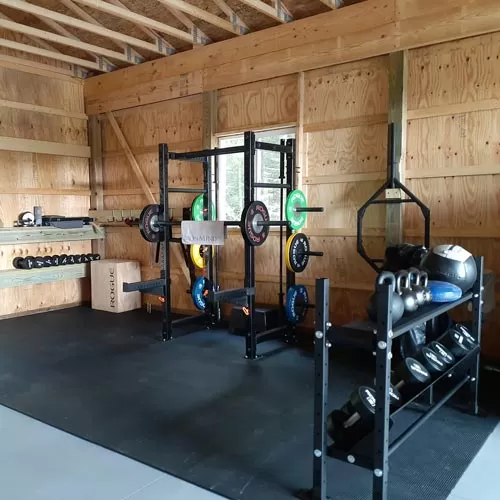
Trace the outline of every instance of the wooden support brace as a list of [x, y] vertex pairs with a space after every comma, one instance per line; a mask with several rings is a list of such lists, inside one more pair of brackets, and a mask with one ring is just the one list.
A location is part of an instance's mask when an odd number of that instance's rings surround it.
[[[154, 204], [158, 203], [151, 190], [149, 185], [146, 180], [143, 173], [138, 164], [131, 150], [129, 145], [120, 128], [113, 113], [107, 111], [106, 116], [120, 144], [123, 149], [132, 169], [138, 180], [149, 203]], [[188, 284], [190, 283], [190, 274], [181, 251], [177, 245], [173, 245], [172, 250], [173, 254], [185, 277]]]
[[[394, 142], [396, 167], [395, 170], [395, 178], [404, 183], [406, 148], [407, 120], [407, 82], [408, 58], [407, 51], [400, 51], [389, 55], [389, 102], [388, 119], [389, 123], [394, 123]], [[402, 242], [403, 236], [403, 204], [393, 204], [386, 207], [386, 246], [394, 245]]]
[[204, 92], [202, 97], [203, 105], [203, 149], [211, 149], [216, 147], [217, 121], [217, 91]]

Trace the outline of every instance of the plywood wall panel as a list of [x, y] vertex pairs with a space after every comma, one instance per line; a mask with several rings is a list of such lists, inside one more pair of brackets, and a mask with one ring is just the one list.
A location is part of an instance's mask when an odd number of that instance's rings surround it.
[[326, 123], [352, 119], [356, 117], [366, 117], [383, 114], [387, 114], [388, 100], [388, 77], [386, 56], [357, 64], [341, 65], [333, 68], [317, 70], [306, 73], [305, 88], [305, 125]]
[[500, 53], [500, 32], [490, 34], [423, 48], [412, 51], [409, 61], [409, 77], [408, 110], [468, 102], [474, 102], [500, 98], [500, 67], [499, 63]]
[[297, 78], [294, 74], [285, 77], [267, 80], [244, 86], [220, 90], [218, 96], [217, 133], [225, 133], [233, 131], [255, 130], [270, 127], [274, 127], [284, 124], [289, 124], [297, 120], [297, 101], [298, 97]]
[[340, 174], [367, 173], [384, 171], [386, 167], [387, 145], [387, 124], [353, 127], [309, 133], [307, 139], [307, 154], [308, 176], [314, 176]]

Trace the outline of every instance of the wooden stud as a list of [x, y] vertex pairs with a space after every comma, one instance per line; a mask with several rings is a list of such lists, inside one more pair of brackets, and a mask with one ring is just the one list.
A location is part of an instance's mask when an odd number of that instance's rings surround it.
[[[408, 56], [407, 51], [401, 51], [389, 55], [389, 99], [388, 122], [394, 124], [394, 140], [395, 160], [397, 164], [395, 168], [395, 178], [404, 183], [405, 160], [406, 156], [407, 106], [407, 88]], [[386, 239], [387, 246], [391, 246], [402, 242], [403, 238], [403, 204], [391, 204], [386, 207], [386, 226], [387, 230]]]
[[296, 153], [297, 163], [295, 175], [295, 184], [298, 189], [304, 189], [303, 182], [304, 178], [306, 178], [308, 174], [307, 169], [307, 156], [306, 135], [304, 130], [305, 114], [305, 73], [301, 71], [298, 75], [298, 92], [297, 113], [298, 121], [297, 119], [296, 140]]
[[50, 19], [61, 23], [67, 25], [117, 41], [119, 41], [157, 53], [164, 54], [158, 49], [156, 45], [109, 29], [62, 14], [21, 0], [0, 0], [0, 5], [12, 8], [20, 11]]
[[104, 229], [98, 228], [87, 225], [81, 228], [62, 229], [53, 227], [26, 227], [0, 228], [0, 245], [13, 245], [52, 242], [85, 241], [90, 240], [102, 240], [104, 237]]
[[[100, 115], [94, 115], [90, 117], [88, 126], [89, 142], [91, 150], [91, 154], [89, 166], [89, 181], [91, 193], [90, 200], [90, 206], [92, 210], [104, 210], [104, 201], [103, 190], [104, 186], [103, 175], [103, 161], [102, 152], [103, 148], [102, 139], [102, 120]], [[106, 246], [104, 241], [99, 240], [92, 242], [92, 252], [101, 254], [101, 258], [105, 258], [106, 250]]]
[[86, 158], [90, 158], [90, 148], [86, 146], [35, 140], [9, 137], [0, 137], [0, 151], [15, 151], [29, 153], [35, 153], [62, 156], [68, 156]]
[[332, 9], [336, 9], [343, 6], [344, 4], [343, 0], [320, 0], [323, 4], [331, 8]]
[[89, 264], [74, 264], [72, 265], [26, 270], [11, 269], [7, 270], [0, 270], [0, 289], [45, 283], [84, 278], [90, 276]]

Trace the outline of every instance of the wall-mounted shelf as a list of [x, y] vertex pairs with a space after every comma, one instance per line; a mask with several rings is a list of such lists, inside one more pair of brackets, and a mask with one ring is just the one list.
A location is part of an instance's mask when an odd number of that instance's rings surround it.
[[88, 277], [90, 274], [89, 264], [75, 264], [71, 265], [28, 270], [9, 269], [0, 271], [0, 289], [54, 282]]
[[0, 245], [4, 245], [24, 243], [37, 243], [61, 241], [81, 241], [99, 239], [103, 239], [105, 235], [104, 229], [99, 227], [89, 226], [84, 226], [83, 228], [71, 229], [61, 229], [53, 227], [24, 227], [0, 228]]

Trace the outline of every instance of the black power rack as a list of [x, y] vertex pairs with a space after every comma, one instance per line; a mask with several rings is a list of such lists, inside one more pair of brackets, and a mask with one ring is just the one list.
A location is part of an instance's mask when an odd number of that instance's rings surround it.
[[[257, 141], [254, 132], [245, 132], [243, 146], [209, 149], [200, 151], [180, 153], [169, 152], [167, 144], [159, 144], [159, 165], [160, 213], [163, 221], [169, 221], [169, 195], [173, 193], [191, 194], [202, 194], [205, 220], [212, 220], [213, 201], [218, 202], [219, 157], [223, 155], [244, 154], [244, 207], [255, 201], [256, 189], [278, 189], [288, 195], [295, 189], [296, 143], [294, 139], [281, 140], [280, 145]], [[256, 304], [255, 299], [256, 282], [255, 267], [255, 247], [245, 241], [244, 252], [245, 275], [243, 288], [220, 290], [218, 267], [214, 263], [218, 256], [218, 250], [214, 258], [212, 252], [207, 252], [205, 258], [205, 277], [213, 286], [213, 291], [208, 292], [207, 309], [202, 313], [173, 320], [171, 305], [171, 280], [170, 243], [181, 244], [182, 238], [173, 237], [172, 225], [180, 225], [181, 221], [173, 222], [163, 230], [161, 270], [159, 279], [124, 284], [124, 292], [138, 291], [163, 297], [162, 316], [162, 339], [165, 341], [173, 339], [173, 327], [190, 322], [203, 322], [209, 327], [217, 324], [221, 320], [220, 303], [228, 303], [245, 306], [247, 320], [245, 357], [249, 359], [258, 359], [257, 345], [266, 341], [281, 338], [287, 339], [295, 334], [295, 326], [287, 323], [284, 307], [285, 292], [283, 279], [284, 269], [284, 250], [286, 243], [292, 232], [285, 220], [285, 210], [282, 195], [280, 201], [280, 221], [270, 223], [280, 228], [280, 241], [279, 317], [281, 326], [262, 332], [256, 332], [254, 317]], [[203, 170], [203, 187], [197, 188], [169, 187], [169, 160], [201, 163]], [[257, 150], [280, 153], [280, 182], [275, 183], [256, 182], [255, 156]], [[286, 269], [286, 290], [295, 284], [295, 274]], [[224, 221], [225, 227], [240, 226], [241, 222]]]
[[[314, 360], [315, 364], [314, 433], [313, 468], [313, 489], [302, 493], [303, 497], [313, 500], [327, 500], [327, 458], [335, 458], [373, 471], [372, 500], [388, 500], [389, 457], [419, 428], [438, 410], [448, 402], [462, 387], [469, 385], [470, 393], [469, 401], [472, 414], [478, 415], [478, 389], [481, 337], [481, 322], [483, 302], [483, 257], [475, 257], [478, 275], [472, 289], [458, 300], [450, 303], [432, 304], [423, 307], [411, 317], [405, 318], [393, 325], [391, 315], [392, 290], [388, 284], [377, 284], [378, 302], [378, 323], [373, 325], [373, 333], [376, 337], [376, 370], [375, 377], [376, 403], [373, 433], [364, 440], [370, 451], [363, 452], [366, 446], [356, 446], [349, 452], [340, 451], [327, 443], [328, 383], [329, 349], [334, 341], [337, 329], [331, 325], [329, 318], [329, 279], [320, 279], [316, 280], [316, 307]], [[391, 412], [389, 402], [389, 392], [391, 381], [391, 350], [393, 341], [414, 327], [430, 321], [437, 316], [467, 302], [472, 302], [472, 323], [471, 332], [477, 343], [476, 347], [414, 397], [402, 406]], [[430, 403], [422, 415], [403, 432], [390, 442], [389, 435], [390, 419], [421, 397], [433, 391], [436, 385], [443, 382], [449, 384], [453, 382], [452, 387], [446, 386], [446, 393], [436, 402], [430, 397]]]

